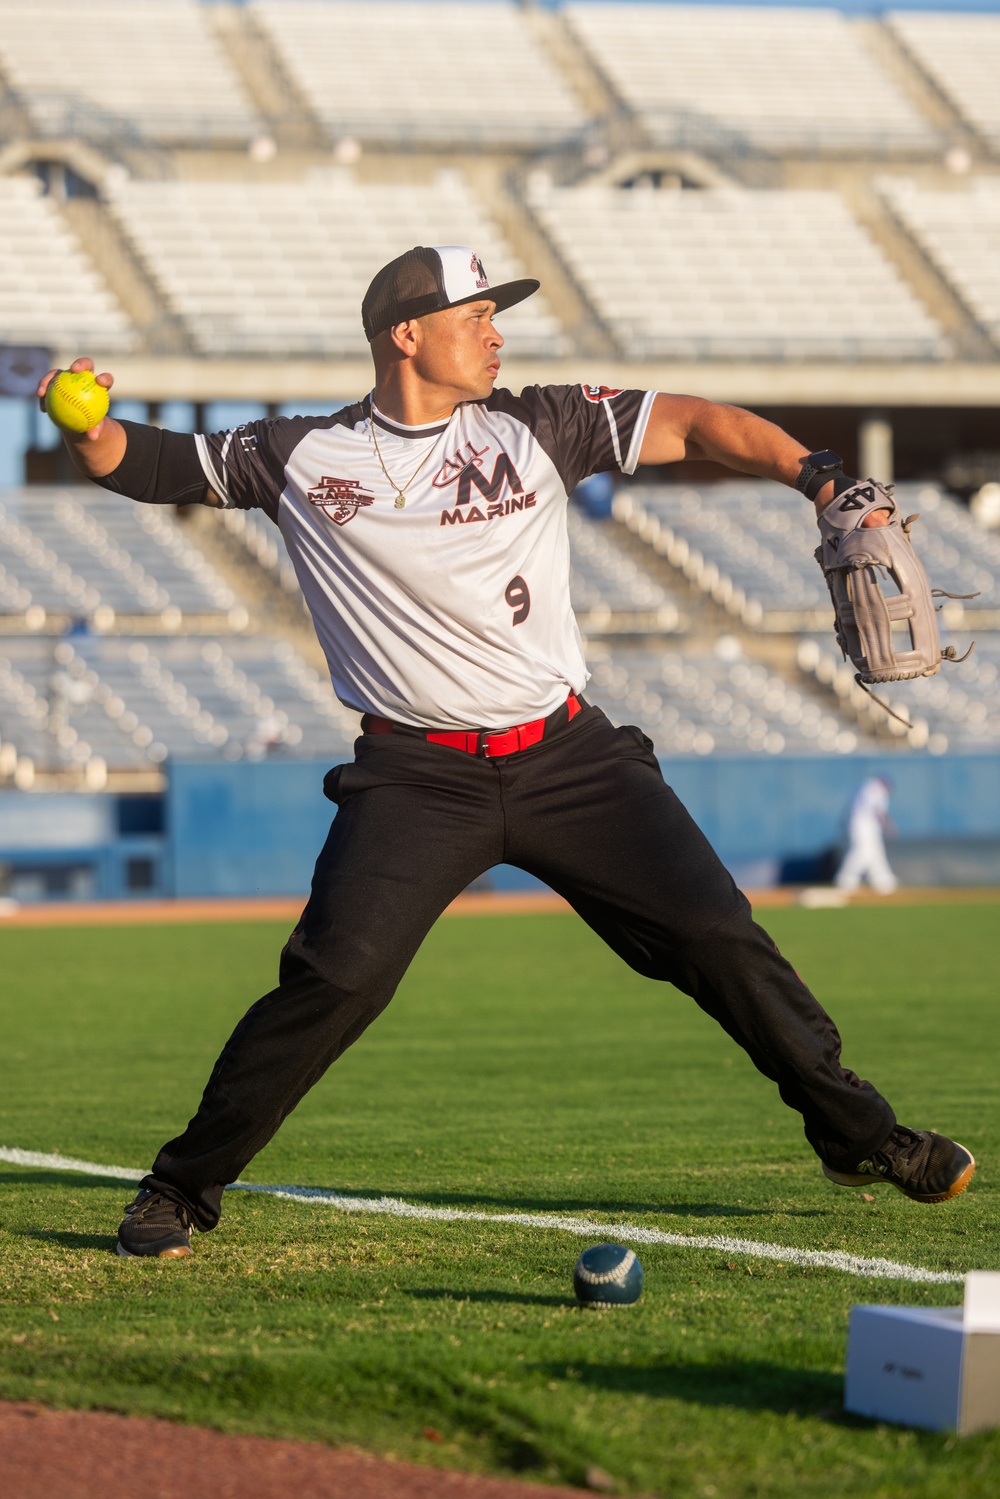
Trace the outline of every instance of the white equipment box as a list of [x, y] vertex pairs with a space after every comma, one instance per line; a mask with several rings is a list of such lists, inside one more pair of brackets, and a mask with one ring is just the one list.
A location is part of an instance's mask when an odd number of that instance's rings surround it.
[[1000, 1272], [972, 1272], [965, 1277], [965, 1299], [963, 1307], [935, 1308], [856, 1305], [851, 1311], [846, 1360], [845, 1409], [861, 1415], [893, 1423], [936, 1430], [950, 1429], [965, 1434], [1000, 1426]]

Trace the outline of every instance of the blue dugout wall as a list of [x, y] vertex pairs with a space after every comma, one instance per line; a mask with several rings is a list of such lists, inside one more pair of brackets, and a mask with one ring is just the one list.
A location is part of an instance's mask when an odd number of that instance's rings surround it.
[[[676, 760], [663, 763], [663, 772], [730, 868], [741, 870], [813, 856], [839, 841], [851, 796], [865, 775], [884, 775], [893, 783], [892, 816], [902, 839], [1000, 839], [1000, 756], [934, 756]], [[312, 868], [335, 809], [321, 794], [326, 763], [268, 763], [227, 765], [175, 764], [171, 769], [166, 821], [171, 892], [180, 896], [299, 893], [307, 890]]]
[[908, 755], [859, 757], [679, 760], [662, 763], [665, 776], [728, 864], [768, 858], [788, 859], [813, 852], [838, 842], [852, 795], [865, 776], [881, 775], [892, 783], [891, 817], [903, 839], [1000, 837], [1000, 756], [941, 757]]
[[336, 809], [323, 795], [322, 785], [328, 762], [265, 762], [251, 763], [175, 763], [170, 769], [166, 812], [167, 856], [171, 895], [186, 896], [298, 895], [308, 890], [312, 869]]
[[[6, 888], [22, 899], [303, 895], [308, 889], [313, 865], [336, 810], [321, 793], [327, 762], [269, 762], [255, 763], [172, 763], [166, 799], [74, 794], [0, 792], [0, 872], [7, 872]], [[817, 857], [839, 842], [851, 796], [865, 775], [885, 775], [893, 784], [891, 813], [901, 840], [889, 850], [895, 861], [910, 851], [910, 867], [899, 866], [905, 883], [990, 883], [1000, 880], [1000, 756], [689, 759], [664, 762], [664, 773], [731, 869], [747, 886], [822, 877]], [[926, 845], [948, 841], [981, 851], [976, 858], [928, 859]], [[492, 879], [501, 889], [520, 882], [512, 870], [499, 870]], [[912, 856], [923, 840], [922, 864]]]

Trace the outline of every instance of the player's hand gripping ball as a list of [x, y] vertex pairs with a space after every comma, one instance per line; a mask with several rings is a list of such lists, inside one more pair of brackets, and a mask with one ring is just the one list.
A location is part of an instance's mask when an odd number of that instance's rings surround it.
[[643, 1288], [643, 1272], [641, 1263], [633, 1251], [620, 1245], [607, 1243], [593, 1246], [583, 1251], [578, 1260], [574, 1272], [574, 1288], [578, 1301], [584, 1306], [602, 1308], [633, 1304], [638, 1300]]
[[98, 383], [93, 373], [89, 371], [74, 372], [63, 370], [54, 377], [47, 388], [44, 399], [46, 412], [56, 425], [68, 431], [83, 433], [96, 426], [107, 414], [109, 407], [108, 389]]

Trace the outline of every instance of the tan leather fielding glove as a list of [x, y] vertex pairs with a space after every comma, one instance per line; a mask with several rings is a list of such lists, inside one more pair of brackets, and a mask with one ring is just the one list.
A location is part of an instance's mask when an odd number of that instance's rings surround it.
[[[902, 520], [891, 489], [870, 480], [857, 483], [836, 497], [817, 517], [822, 540], [815, 554], [826, 578], [834, 605], [838, 644], [857, 669], [857, 679], [862, 685], [910, 679], [939, 672], [942, 659], [956, 659], [953, 646], [942, 652], [937, 615], [929, 580], [909, 538], [916, 515]], [[888, 525], [862, 527], [865, 517], [878, 509], [890, 512]], [[906, 626], [894, 631], [893, 624]]]

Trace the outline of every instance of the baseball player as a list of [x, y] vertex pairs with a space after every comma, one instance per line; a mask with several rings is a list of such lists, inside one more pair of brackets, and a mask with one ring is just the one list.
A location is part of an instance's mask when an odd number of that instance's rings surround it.
[[846, 892], [855, 892], [866, 877], [873, 889], [880, 894], [891, 894], [897, 889], [898, 881], [888, 861], [882, 831], [889, 822], [890, 783], [882, 777], [866, 777], [853, 797], [848, 816], [848, 849], [835, 878], [836, 887]]
[[752, 917], [749, 904], [662, 776], [652, 745], [637, 726], [616, 727], [583, 695], [588, 673], [569, 595], [567, 493], [589, 474], [698, 457], [797, 486], [820, 506], [851, 487], [834, 454], [812, 454], [774, 425], [741, 410], [685, 396], [584, 385], [497, 389], [502, 340], [493, 317], [536, 291], [535, 279], [493, 285], [470, 247], [410, 249], [377, 272], [363, 300], [362, 317], [376, 369], [372, 394], [327, 416], [257, 421], [228, 432], [191, 436], [107, 418], [87, 434], [66, 436], [77, 468], [106, 488], [142, 502], [262, 509], [279, 526], [302, 587], [340, 700], [364, 715], [354, 760], [328, 772], [323, 789], [339, 809], [317, 862], [308, 905], [281, 955], [278, 985], [249, 1009], [224, 1047], [189, 1126], [162, 1147], [119, 1229], [120, 1254], [186, 1257], [193, 1228], [209, 1231], [219, 1222], [223, 1195], [310, 1087], [385, 1008], [430, 926], [457, 895], [493, 864], [511, 862], [548, 883], [634, 970], [678, 986], [723, 1026], [796, 1111], [828, 1177], [845, 1186], [887, 1181], [918, 1202], [940, 1202], [964, 1190], [976, 1166], [969, 1151], [938, 1134], [903, 1128], [877, 1089], [840, 1064], [840, 1038], [831, 1019]]

